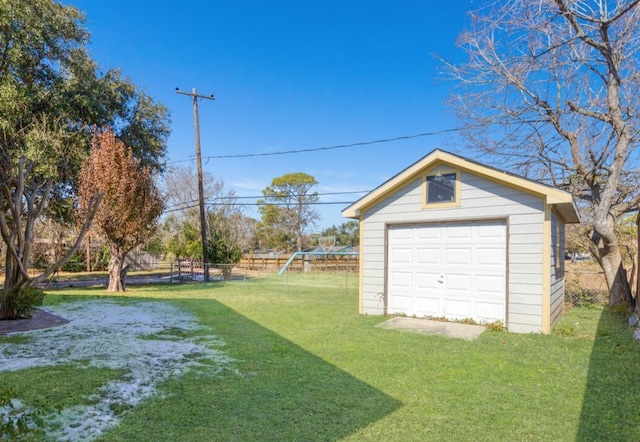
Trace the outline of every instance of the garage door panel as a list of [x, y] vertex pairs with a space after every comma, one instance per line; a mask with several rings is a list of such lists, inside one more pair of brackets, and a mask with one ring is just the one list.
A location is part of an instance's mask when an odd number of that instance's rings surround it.
[[389, 303], [388, 310], [390, 314], [402, 313], [406, 313], [411, 311], [413, 306], [413, 296], [407, 295], [400, 293], [395, 293], [389, 297]]
[[451, 224], [443, 227], [445, 234], [443, 235], [446, 240], [451, 242], [470, 241], [472, 238], [472, 228], [470, 225], [460, 224]]
[[403, 241], [407, 242], [413, 240], [413, 232], [411, 227], [405, 226], [400, 227], [395, 227], [389, 230], [389, 239], [399, 242]]
[[442, 311], [441, 304], [441, 297], [425, 296], [415, 297], [416, 304], [415, 305], [415, 315], [419, 317], [422, 316], [440, 316]]
[[470, 302], [465, 300], [458, 300], [445, 298], [444, 303], [444, 315], [449, 318], [456, 319], [463, 319], [472, 317], [470, 305]]
[[413, 250], [409, 248], [397, 248], [390, 252], [390, 263], [394, 264], [405, 265], [411, 265], [413, 261]]
[[417, 251], [416, 255], [417, 259], [416, 263], [418, 266], [425, 265], [440, 265], [440, 249], [431, 247], [417, 247]]
[[472, 223], [432, 224], [389, 227], [388, 289], [389, 299], [388, 313], [402, 313], [419, 316], [444, 316], [454, 319], [472, 318], [478, 321], [492, 321], [505, 318], [506, 286], [506, 226], [504, 222], [476, 222]]
[[409, 289], [413, 288], [413, 273], [407, 272], [394, 271], [390, 273], [390, 283], [392, 287], [399, 288], [409, 288]]
[[472, 252], [470, 248], [466, 247], [464, 248], [448, 248], [444, 250], [445, 260], [444, 264], [448, 266], [471, 265]]
[[433, 243], [439, 243], [441, 240], [441, 229], [437, 228], [427, 229], [421, 229], [414, 226], [413, 230], [415, 231], [414, 237], [416, 241], [420, 242]]
[[443, 279], [444, 289], [448, 292], [462, 292], [467, 295], [471, 289], [471, 275], [467, 274], [457, 274], [447, 273]]
[[440, 283], [438, 282], [440, 274], [434, 273], [421, 272], [416, 274], [416, 285], [414, 288], [418, 290], [418, 294], [415, 296], [419, 296], [419, 293], [423, 292], [427, 290], [438, 290]]

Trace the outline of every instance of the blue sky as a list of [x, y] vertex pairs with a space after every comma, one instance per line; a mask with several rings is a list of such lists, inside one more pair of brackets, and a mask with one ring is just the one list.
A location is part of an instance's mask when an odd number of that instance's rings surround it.
[[[88, 14], [86, 24], [92, 35], [90, 49], [93, 59], [106, 68], [118, 68], [151, 96], [171, 110], [172, 134], [169, 140], [169, 160], [195, 169], [192, 101], [188, 97], [176, 94], [175, 88], [215, 95], [216, 101], [200, 101], [199, 108], [203, 168], [241, 196], [259, 196], [272, 179], [287, 173], [304, 172], [316, 178], [322, 203], [318, 208], [322, 217], [315, 231], [348, 221], [341, 217], [341, 210], [363, 194], [328, 194], [340, 192], [369, 191], [436, 148], [464, 154], [456, 135], [451, 133], [362, 146], [283, 155], [273, 153], [327, 147], [443, 131], [458, 126], [443, 104], [449, 85], [438, 80], [439, 63], [433, 53], [455, 61], [464, 55], [454, 47], [455, 39], [468, 22], [467, 12], [478, 7], [470, 0], [455, 0], [447, 2], [424, 1], [254, 1], [184, 0], [180, 2], [64, 0]], [[212, 157], [247, 154], [271, 154], [244, 158], [216, 158]], [[258, 217], [255, 210], [247, 206], [247, 215]]]

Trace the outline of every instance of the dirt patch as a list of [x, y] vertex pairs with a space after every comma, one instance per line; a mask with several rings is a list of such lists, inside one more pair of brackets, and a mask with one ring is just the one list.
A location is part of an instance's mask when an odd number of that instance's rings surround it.
[[566, 262], [565, 267], [565, 303], [570, 306], [607, 303], [608, 298], [608, 291], [605, 277], [603, 272], [599, 265], [594, 261], [584, 261], [580, 262]]
[[594, 261], [590, 261], [586, 262], [575, 262], [573, 263], [567, 262], [565, 266], [565, 275], [567, 285], [576, 284], [581, 288], [585, 290], [602, 291], [607, 291], [607, 286], [604, 274], [600, 266]]
[[18, 332], [54, 327], [68, 323], [69, 321], [45, 310], [38, 309], [33, 312], [32, 317], [27, 319], [7, 320], [0, 320], [0, 335]]

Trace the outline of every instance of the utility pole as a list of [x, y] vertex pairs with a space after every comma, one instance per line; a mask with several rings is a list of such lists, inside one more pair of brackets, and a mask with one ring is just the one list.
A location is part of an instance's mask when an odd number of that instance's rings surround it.
[[204, 274], [204, 280], [209, 282], [209, 270], [207, 256], [207, 244], [206, 217], [204, 201], [204, 191], [202, 171], [199, 124], [198, 107], [198, 99], [216, 100], [213, 94], [207, 96], [198, 94], [196, 88], [193, 88], [191, 92], [182, 91], [176, 87], [176, 93], [189, 96], [193, 99], [193, 106], [195, 133], [195, 145], [197, 169], [200, 214], [201, 234]]

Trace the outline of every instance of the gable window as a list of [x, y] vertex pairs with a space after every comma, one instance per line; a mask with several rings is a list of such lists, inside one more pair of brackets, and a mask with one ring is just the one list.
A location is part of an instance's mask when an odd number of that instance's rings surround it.
[[456, 202], [456, 183], [457, 173], [446, 173], [426, 177], [426, 204], [449, 203]]

